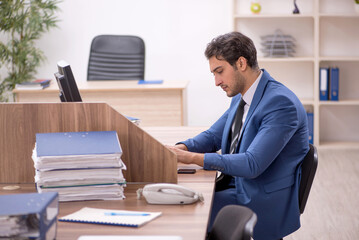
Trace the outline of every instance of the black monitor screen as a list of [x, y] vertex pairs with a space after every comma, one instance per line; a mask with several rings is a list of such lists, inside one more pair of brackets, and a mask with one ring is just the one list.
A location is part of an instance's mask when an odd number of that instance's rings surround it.
[[61, 102], [82, 102], [82, 100], [75, 80], [70, 66], [68, 63], [62, 60], [57, 63], [58, 68], [58, 72], [55, 73], [55, 75], [59, 89], [60, 93], [60, 98]]

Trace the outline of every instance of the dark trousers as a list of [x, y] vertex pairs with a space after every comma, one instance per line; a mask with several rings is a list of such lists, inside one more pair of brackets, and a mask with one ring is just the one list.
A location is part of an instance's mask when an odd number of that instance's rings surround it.
[[211, 212], [209, 226], [208, 224], [207, 232], [209, 232], [212, 228], [212, 227], [214, 220], [218, 213], [224, 206], [232, 204], [239, 204], [237, 203], [236, 194], [236, 189], [234, 188], [229, 188], [220, 191], [216, 191], [214, 195]]

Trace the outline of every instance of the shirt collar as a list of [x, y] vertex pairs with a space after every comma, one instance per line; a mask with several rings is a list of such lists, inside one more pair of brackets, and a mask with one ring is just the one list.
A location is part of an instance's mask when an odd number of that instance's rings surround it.
[[264, 71], [260, 70], [260, 74], [259, 75], [255, 81], [247, 91], [242, 97], [244, 101], [245, 101], [248, 106], [250, 106], [255, 93], [256, 89], [263, 74], [263, 72]]

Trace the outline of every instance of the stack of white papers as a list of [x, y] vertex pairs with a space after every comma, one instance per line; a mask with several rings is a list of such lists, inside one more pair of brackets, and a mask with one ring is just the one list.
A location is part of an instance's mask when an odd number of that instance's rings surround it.
[[44, 133], [36, 134], [36, 144], [32, 156], [36, 170], [35, 175], [35, 180], [38, 192], [44, 192], [55, 191], [59, 193], [59, 201], [101, 200], [124, 199], [123, 191], [126, 182], [121, 170], [127, 169], [121, 159], [122, 151], [116, 131], [103, 131], [101, 132], [77, 132], [55, 133]]
[[22, 216], [0, 216], [0, 238], [7, 237], [17, 236], [17, 235], [25, 233], [28, 231], [26, 223], [26, 218]]

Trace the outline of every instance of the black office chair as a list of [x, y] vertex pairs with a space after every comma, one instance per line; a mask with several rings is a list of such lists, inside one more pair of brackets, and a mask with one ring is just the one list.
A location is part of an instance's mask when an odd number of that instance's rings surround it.
[[220, 210], [216, 217], [212, 227], [211, 231], [208, 236], [207, 240], [250, 240], [253, 235], [253, 230], [255, 225], [257, 221], [257, 217], [255, 213], [250, 209], [246, 207], [238, 205], [227, 205]]
[[317, 169], [318, 163], [318, 157], [317, 150], [315, 146], [311, 144], [309, 144], [310, 148], [302, 163], [302, 172], [299, 190], [299, 203], [300, 213], [302, 214], [304, 211], [308, 198], [309, 194], [314, 178]]
[[[299, 204], [300, 214], [303, 214], [308, 198], [309, 194], [314, 178], [317, 169], [318, 163], [318, 157], [317, 150], [315, 146], [311, 144], [309, 144], [310, 149], [303, 160], [301, 167], [302, 168], [301, 179], [299, 189]], [[282, 239], [279, 240], [283, 240], [283, 237]]]
[[144, 42], [141, 38], [136, 36], [116, 35], [99, 35], [92, 40], [88, 65], [87, 80], [140, 80], [144, 79], [145, 63], [145, 46]]

